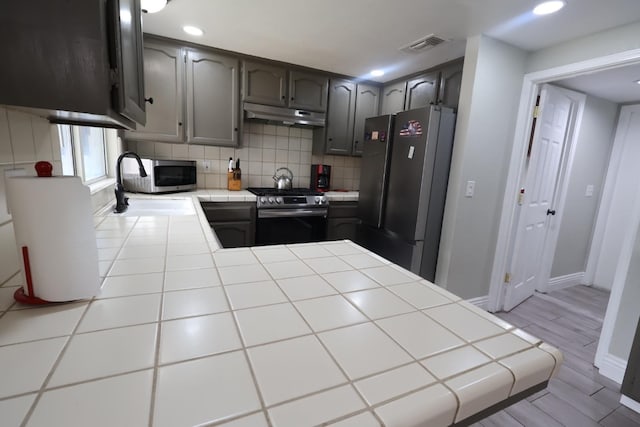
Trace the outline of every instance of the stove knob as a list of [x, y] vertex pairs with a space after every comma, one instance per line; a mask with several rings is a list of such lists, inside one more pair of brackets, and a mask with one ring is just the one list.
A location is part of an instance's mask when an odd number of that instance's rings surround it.
[[265, 197], [261, 197], [260, 199], [260, 203], [263, 204], [265, 204], [267, 201]]
[[321, 204], [326, 204], [327, 202], [327, 201], [326, 197], [323, 196], [320, 201]]
[[314, 201], [316, 205], [317, 204], [320, 204], [320, 198], [318, 197], [316, 197]]
[[277, 197], [276, 199], [276, 203], [279, 204], [283, 203], [283, 198], [281, 197]]
[[268, 200], [269, 203], [272, 204], [274, 203], [274, 197], [269, 197]]

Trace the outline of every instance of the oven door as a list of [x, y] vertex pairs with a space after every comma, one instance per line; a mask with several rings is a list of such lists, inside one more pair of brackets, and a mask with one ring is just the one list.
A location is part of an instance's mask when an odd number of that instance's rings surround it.
[[259, 209], [256, 227], [256, 245], [262, 245], [315, 242], [326, 240], [327, 224], [327, 209]]

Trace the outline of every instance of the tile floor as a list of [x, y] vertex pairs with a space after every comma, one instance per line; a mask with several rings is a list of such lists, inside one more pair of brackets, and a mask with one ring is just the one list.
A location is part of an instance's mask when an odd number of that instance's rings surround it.
[[[596, 349], [609, 296], [608, 292], [585, 286], [576, 286], [546, 294], [537, 294], [508, 313], [498, 313], [499, 317], [531, 333], [560, 348], [564, 355], [564, 361], [555, 378], [551, 379], [547, 388], [473, 425], [475, 427], [522, 427], [537, 426], [554, 427], [558, 426], [581, 427], [640, 427], [640, 414], [620, 405], [620, 386], [600, 375], [593, 365]], [[511, 338], [504, 336], [484, 341], [491, 346], [476, 343], [474, 346], [490, 354], [500, 350], [500, 341]]]

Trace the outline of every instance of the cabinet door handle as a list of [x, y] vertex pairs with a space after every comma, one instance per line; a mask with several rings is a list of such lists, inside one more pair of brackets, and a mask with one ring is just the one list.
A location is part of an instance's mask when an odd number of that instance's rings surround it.
[[556, 210], [554, 210], [548, 209], [546, 214], [549, 215], [554, 215], [556, 214]]
[[292, 101], [296, 99], [293, 97], [290, 98]]
[[286, 98], [287, 97], [283, 95], [282, 98], [282, 100], [285, 100]]
[[148, 97], [150, 98], [145, 98], [145, 102], [149, 102], [147, 103], [152, 104], [154, 103], [154, 101], [153, 97]]
[[178, 126], [182, 126], [184, 124], [182, 122], [178, 122]]
[[233, 131], [236, 131], [237, 133], [238, 129], [237, 127], [233, 129], [235, 130]]

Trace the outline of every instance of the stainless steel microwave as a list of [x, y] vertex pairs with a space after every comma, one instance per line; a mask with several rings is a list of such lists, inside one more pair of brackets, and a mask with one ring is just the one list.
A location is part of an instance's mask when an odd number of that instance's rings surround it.
[[143, 165], [147, 173], [147, 177], [140, 177], [139, 172], [139, 168], [136, 159], [127, 157], [122, 159], [122, 179], [125, 190], [131, 192], [155, 194], [156, 193], [162, 193], [186, 191], [191, 191], [196, 189], [196, 161], [180, 160], [164, 160], [142, 159]]

